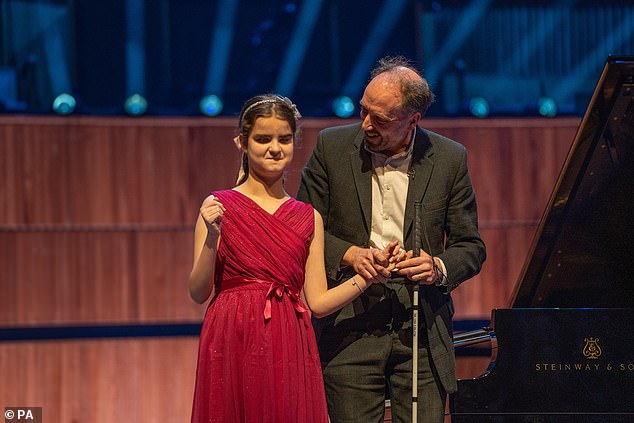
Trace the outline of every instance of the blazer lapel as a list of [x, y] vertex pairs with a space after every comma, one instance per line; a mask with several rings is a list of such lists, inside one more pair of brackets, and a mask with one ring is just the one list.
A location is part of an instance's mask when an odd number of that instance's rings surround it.
[[432, 146], [428, 137], [419, 126], [416, 131], [412, 160], [410, 166], [410, 181], [409, 181], [404, 220], [403, 233], [405, 247], [410, 250], [413, 246], [413, 241], [411, 237], [415, 212], [414, 207], [415, 202], [421, 201], [427, 189], [430, 179], [434, 163], [431, 157], [433, 156]]
[[372, 171], [372, 164], [370, 154], [362, 147], [363, 136], [363, 132], [360, 130], [353, 144], [358, 148], [351, 152], [349, 158], [357, 194], [367, 232], [369, 233], [371, 224], [372, 214], [372, 189], [371, 185]]

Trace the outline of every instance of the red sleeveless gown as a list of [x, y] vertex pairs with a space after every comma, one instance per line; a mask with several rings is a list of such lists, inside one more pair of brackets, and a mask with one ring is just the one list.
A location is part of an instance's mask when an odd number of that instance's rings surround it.
[[213, 193], [226, 208], [222, 223], [222, 234], [216, 260], [215, 284], [216, 294], [206, 312], [201, 332], [192, 416], [192, 423], [215, 422], [291, 423], [328, 422], [323, 382], [316, 341], [309, 315], [300, 295], [304, 280], [305, 266], [311, 236], [314, 229], [313, 207], [293, 199], [286, 200], [273, 214], [268, 213], [248, 197], [234, 190], [226, 190]]

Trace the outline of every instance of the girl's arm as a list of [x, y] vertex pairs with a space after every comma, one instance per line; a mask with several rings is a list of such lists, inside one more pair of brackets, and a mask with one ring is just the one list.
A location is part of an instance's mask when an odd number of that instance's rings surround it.
[[307, 304], [313, 315], [319, 318], [335, 312], [356, 298], [372, 284], [385, 282], [390, 272], [384, 269], [382, 274], [375, 270], [373, 277], [367, 279], [357, 274], [336, 287], [329, 290], [327, 284], [324, 261], [324, 234], [323, 221], [320, 214], [315, 210], [315, 224], [306, 265], [304, 292]]
[[209, 298], [213, 290], [213, 281], [217, 248], [220, 241], [220, 224], [224, 211], [224, 206], [211, 195], [204, 200], [200, 210], [196, 225], [194, 239], [194, 262], [192, 270], [189, 277], [188, 284], [190, 296], [195, 302], [202, 304]]

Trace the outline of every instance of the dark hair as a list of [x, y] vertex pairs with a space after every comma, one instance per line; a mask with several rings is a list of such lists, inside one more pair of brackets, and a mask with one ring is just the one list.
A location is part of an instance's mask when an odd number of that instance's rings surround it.
[[[403, 102], [402, 106], [405, 111], [411, 113], [419, 112], [424, 116], [428, 108], [434, 101], [435, 97], [426, 80], [407, 58], [400, 56], [387, 56], [380, 59], [371, 73], [372, 80], [378, 75], [386, 73], [393, 74], [394, 78], [401, 84], [401, 91], [403, 98]], [[403, 73], [404, 68], [414, 72], [419, 77], [411, 77], [410, 73]]]
[[[298, 122], [301, 116], [296, 106], [289, 98], [274, 94], [256, 95], [245, 102], [239, 115], [239, 141], [241, 146], [245, 147], [249, 136], [257, 119], [261, 117], [270, 117], [274, 116], [288, 123], [295, 139], [298, 127]], [[242, 167], [244, 174], [237, 183], [238, 185], [244, 182], [248, 176], [248, 165], [247, 154], [242, 154]]]

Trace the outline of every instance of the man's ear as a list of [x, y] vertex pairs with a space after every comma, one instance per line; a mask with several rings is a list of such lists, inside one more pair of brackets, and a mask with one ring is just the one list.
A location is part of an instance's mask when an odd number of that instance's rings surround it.
[[416, 112], [414, 115], [413, 114], [409, 123], [410, 125], [410, 129], [412, 129], [417, 126], [419, 121], [421, 118], [421, 114], [420, 112]]

